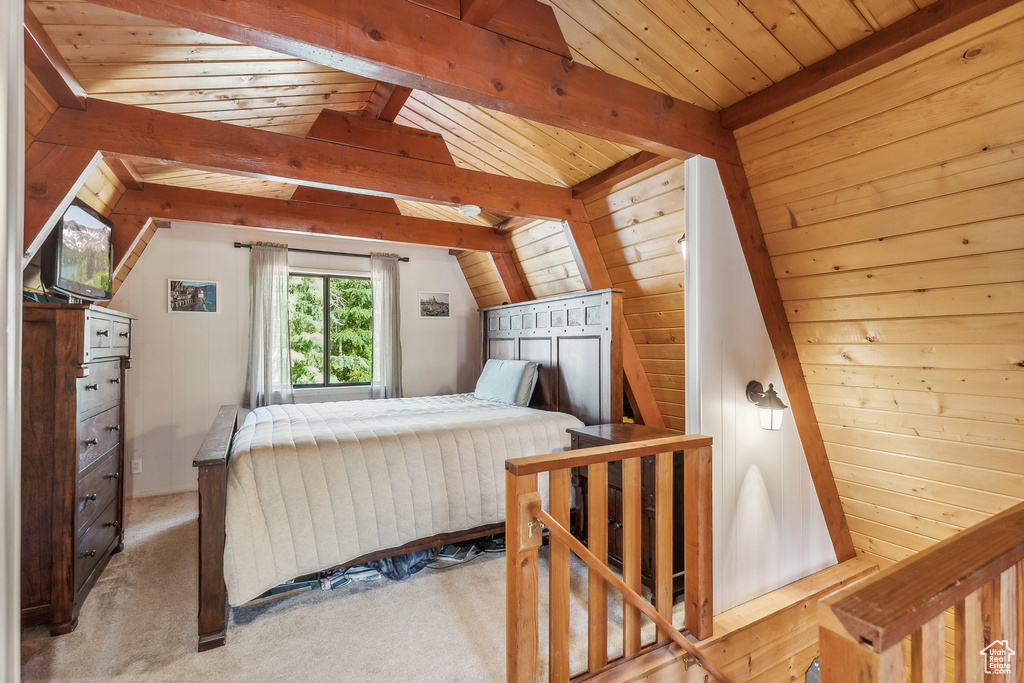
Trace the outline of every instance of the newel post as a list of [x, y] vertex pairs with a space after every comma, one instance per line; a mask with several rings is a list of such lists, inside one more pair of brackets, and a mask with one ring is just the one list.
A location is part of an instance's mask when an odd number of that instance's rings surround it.
[[539, 503], [537, 491], [537, 474], [518, 476], [506, 471], [505, 503], [506, 509], [506, 680], [510, 683], [536, 683], [538, 676], [538, 651], [539, 645], [538, 622], [538, 551], [542, 538], [539, 528], [531, 537], [528, 523], [533, 519], [530, 510], [520, 502], [524, 494], [535, 494]]
[[905, 655], [903, 641], [899, 642], [881, 653], [876, 653], [870, 645], [861, 642], [847, 631], [834, 612], [832, 605], [850, 591], [844, 591], [823, 599], [818, 602], [819, 634], [819, 653], [821, 669], [821, 680], [833, 683], [904, 683], [906, 676]]

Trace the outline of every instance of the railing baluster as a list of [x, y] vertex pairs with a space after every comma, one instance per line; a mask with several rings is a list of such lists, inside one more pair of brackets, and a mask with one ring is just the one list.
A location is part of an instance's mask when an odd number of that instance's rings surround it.
[[920, 630], [912, 634], [911, 657], [911, 680], [915, 683], [942, 683], [945, 678], [945, 617], [943, 613], [925, 623]]
[[[641, 458], [632, 457], [622, 460], [622, 467], [623, 579], [627, 587], [639, 594], [641, 589]], [[641, 647], [640, 614], [638, 608], [623, 602], [623, 649], [626, 656], [636, 653]]]
[[713, 578], [712, 515], [712, 452], [710, 446], [684, 450], [684, 572], [685, 626], [698, 641], [711, 637], [713, 630], [712, 582]]
[[[507, 681], [519, 683], [536, 683], [538, 674], [538, 542], [533, 546], [523, 523], [520, 505], [520, 495], [537, 491], [537, 474], [517, 476], [506, 472], [506, 663]], [[540, 540], [539, 529], [535, 539]]]
[[[608, 558], [608, 528], [604, 521], [608, 519], [608, 463], [599, 463], [588, 466], [588, 546], [600, 563], [607, 564]], [[588, 573], [588, 667], [591, 672], [607, 665], [607, 584], [597, 571], [591, 568]]]
[[[655, 459], [655, 565], [654, 569], [655, 583], [655, 603], [657, 610], [668, 622], [672, 623], [673, 593], [673, 511], [672, 507], [673, 477], [673, 452], [656, 454]], [[658, 629], [658, 640], [667, 638], [668, 634]]]
[[966, 596], [964, 601], [955, 606], [955, 656], [956, 667], [955, 678], [958, 683], [983, 683], [984, 669], [980, 653], [983, 646], [983, 636], [981, 598], [981, 588]]
[[[1002, 638], [1002, 632], [1000, 620], [1000, 610], [1001, 584], [1000, 577], [996, 576], [993, 580], [983, 585], [981, 593], [981, 617], [982, 639], [982, 649], [989, 647], [991, 643]], [[990, 683], [1006, 680], [1001, 676], [990, 677]]]
[[1015, 612], [1015, 622], [1014, 626], [1016, 636], [1015, 640], [1016, 646], [1012, 648], [1017, 653], [1014, 664], [1015, 672], [1013, 679], [1015, 683], [1024, 683], [1024, 561], [1020, 561], [1015, 568], [1015, 575], [1016, 593], [1014, 603], [1016, 607]]
[[[628, 656], [641, 650], [641, 613], [654, 622], [656, 630], [699, 661], [711, 674], [728, 683], [721, 671], [671, 624], [673, 533], [672, 525], [673, 453], [682, 450], [694, 477], [707, 477], [705, 484], [694, 486], [695, 492], [683, 513], [700, 529], [692, 534], [696, 541], [685, 548], [687, 578], [701, 589], [693, 591], [701, 617], [693, 622], [711, 632], [711, 481], [710, 438], [698, 435], [679, 435], [640, 442], [506, 460], [506, 665], [508, 681], [535, 681], [538, 671], [538, 549], [542, 538], [537, 525], [540, 519], [550, 530], [551, 543], [549, 676], [551, 681], [568, 682], [568, 664], [570, 563], [568, 550], [580, 556], [588, 565], [588, 667], [591, 672], [608, 667], [608, 586], [614, 587], [623, 597], [624, 652]], [[641, 597], [642, 501], [642, 457], [655, 457], [655, 503], [661, 514], [654, 519], [654, 574], [656, 608]], [[622, 578], [608, 567], [609, 527], [602, 522], [609, 518], [609, 462], [622, 461], [622, 492], [623, 570]], [[586, 512], [588, 549], [569, 532], [569, 496], [572, 468], [588, 467], [587, 501], [577, 501], [577, 511]], [[550, 476], [550, 512], [543, 510], [537, 487], [537, 474], [545, 472]]]
[[1003, 571], [999, 578], [1000, 584], [1000, 602], [1003, 607], [1000, 619], [1000, 637], [1008, 642], [1010, 649], [1014, 650], [1017, 654], [1011, 670], [1013, 675], [1007, 676], [1003, 679], [1008, 683], [1021, 680], [1024, 675], [1024, 671], [1021, 671], [1020, 661], [1024, 654], [1017, 644], [1019, 635], [1017, 621], [1022, 615], [1015, 613], [1018, 602], [1018, 592], [1020, 588], [1017, 576], [1017, 567], [1015, 566]]
[[[569, 616], [570, 582], [569, 547], [556, 538], [549, 536], [550, 553], [549, 586], [549, 680], [553, 683], [563, 683], [569, 681], [569, 639], [570, 631]], [[569, 528], [569, 491], [571, 474], [569, 469], [551, 470], [549, 482], [551, 516], [563, 526]]]

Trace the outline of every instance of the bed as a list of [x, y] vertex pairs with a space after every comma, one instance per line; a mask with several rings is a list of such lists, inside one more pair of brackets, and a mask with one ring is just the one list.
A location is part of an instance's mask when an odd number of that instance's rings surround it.
[[567, 427], [621, 420], [622, 380], [617, 328], [621, 293], [613, 289], [480, 310], [482, 359], [532, 361], [540, 365], [530, 407], [520, 407], [464, 395], [267, 407], [245, 414], [235, 406], [223, 406], [194, 462], [199, 470], [200, 512], [199, 563], [199, 651], [225, 644], [227, 606], [241, 604], [296, 576], [502, 532], [504, 528], [504, 462], [507, 458], [551, 452], [568, 447]]

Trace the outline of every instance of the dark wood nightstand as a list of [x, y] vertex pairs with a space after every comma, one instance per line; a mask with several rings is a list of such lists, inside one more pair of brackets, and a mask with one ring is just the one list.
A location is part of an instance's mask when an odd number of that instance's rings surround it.
[[[572, 450], [664, 437], [679, 436], [679, 432], [629, 423], [616, 423], [568, 429]], [[653, 457], [644, 457], [641, 466], [642, 525], [641, 550], [641, 574], [643, 583], [653, 590], [655, 509], [654, 496], [655, 471]], [[673, 480], [673, 593], [683, 592], [684, 561], [683, 524], [683, 451], [674, 453]], [[608, 469], [608, 520], [601, 522], [608, 524], [609, 562], [622, 569], [622, 501], [621, 462], [612, 462]], [[573, 534], [586, 544], [589, 521], [586, 514], [587, 486], [587, 468], [573, 468], [572, 478], [575, 489], [577, 514]]]

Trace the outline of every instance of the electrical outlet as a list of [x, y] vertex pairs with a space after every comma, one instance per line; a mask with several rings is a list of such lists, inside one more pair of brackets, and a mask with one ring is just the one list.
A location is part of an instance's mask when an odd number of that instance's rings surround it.
[[131, 474], [138, 474], [142, 473], [142, 459], [132, 459], [131, 462]]

